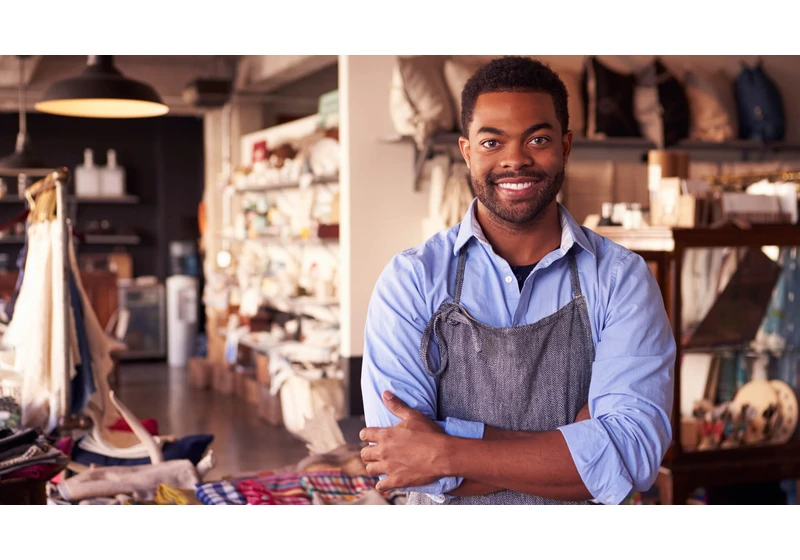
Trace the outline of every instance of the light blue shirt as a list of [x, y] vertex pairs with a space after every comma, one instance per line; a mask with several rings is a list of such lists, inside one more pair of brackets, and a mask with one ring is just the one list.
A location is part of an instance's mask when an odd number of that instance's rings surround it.
[[[543, 258], [530, 273], [521, 290], [509, 264], [493, 251], [474, 216], [475, 199], [461, 223], [392, 258], [378, 279], [368, 309], [361, 385], [367, 426], [387, 427], [400, 422], [381, 402], [381, 393], [388, 389], [413, 408], [436, 420], [437, 384], [426, 372], [419, 355], [422, 334], [429, 320], [443, 302], [452, 301], [458, 252], [467, 243], [468, 253], [461, 303], [477, 321], [496, 327], [520, 326], [537, 322], [571, 302], [572, 296], [567, 253], [571, 248], [575, 252], [581, 287], [588, 305], [595, 354], [589, 396], [590, 419], [560, 427], [581, 478], [595, 500], [607, 504], [618, 504], [632, 491], [646, 491], [652, 486], [672, 436], [670, 421], [673, 397], [673, 374], [676, 355], [675, 343], [658, 284], [642, 257], [577, 224], [565, 209], [559, 205], [562, 234], [561, 245]], [[450, 436], [483, 438], [483, 424], [448, 417], [441, 425]], [[425, 493], [441, 503], [463, 480], [448, 476], [426, 486], [406, 489]], [[439, 356], [433, 343], [429, 356], [433, 371], [438, 367]]]

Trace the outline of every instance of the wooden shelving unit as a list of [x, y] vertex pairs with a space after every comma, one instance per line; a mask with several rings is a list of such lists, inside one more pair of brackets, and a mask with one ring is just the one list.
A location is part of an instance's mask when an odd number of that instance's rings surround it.
[[657, 276], [671, 321], [677, 348], [672, 418], [673, 440], [662, 465], [657, 482], [662, 504], [684, 504], [694, 489], [701, 487], [795, 479], [800, 479], [800, 429], [784, 444], [766, 444], [744, 447], [703, 451], [685, 451], [681, 445], [680, 399], [681, 393], [681, 357], [698, 349], [684, 350], [682, 342], [681, 322], [682, 298], [681, 272], [686, 251], [693, 248], [760, 248], [765, 246], [800, 247], [800, 226], [788, 225], [758, 225], [746, 230], [730, 226], [715, 229], [655, 228], [651, 233], [646, 230], [626, 231], [621, 228], [598, 228], [598, 232], [642, 255], [647, 261], [659, 265]]
[[[763, 159], [768, 156], [783, 153], [800, 153], [800, 143], [781, 142], [763, 143], [747, 140], [734, 140], [720, 143], [706, 142], [694, 140], [683, 140], [669, 149], [689, 151], [690, 155], [708, 152], [725, 152], [737, 154], [739, 159], [743, 161]], [[404, 136], [394, 136], [383, 138], [382, 142], [395, 144], [400, 143], [414, 145], [414, 179], [415, 191], [419, 190], [422, 171], [427, 160], [437, 153], [445, 153], [458, 149], [459, 132], [437, 134], [429, 139], [421, 149], [417, 148], [412, 138]], [[574, 138], [573, 143], [573, 152], [599, 150], [640, 151], [643, 158], [649, 150], [656, 149], [656, 145], [644, 138], [609, 138], [600, 140], [581, 138]]]

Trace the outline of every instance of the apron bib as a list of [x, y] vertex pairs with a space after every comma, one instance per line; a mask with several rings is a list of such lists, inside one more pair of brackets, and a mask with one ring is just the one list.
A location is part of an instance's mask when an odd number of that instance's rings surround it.
[[[569, 252], [569, 264], [573, 299], [561, 309], [533, 324], [514, 327], [492, 327], [475, 320], [460, 303], [467, 255], [466, 246], [459, 253], [454, 301], [443, 303], [428, 323], [422, 337], [420, 355], [427, 372], [437, 380], [438, 390], [437, 415], [439, 421], [449, 417], [480, 422], [495, 428], [518, 431], [549, 431], [573, 422], [581, 408], [587, 403], [594, 356], [594, 348], [586, 300], [582, 293], [574, 254]], [[564, 502], [507, 490], [487, 495], [451, 499], [448, 504], [557, 504], [589, 502]], [[431, 371], [428, 360], [428, 350], [434, 336], [439, 349], [440, 365], [438, 371]], [[407, 504], [436, 504], [425, 495], [411, 492]]]

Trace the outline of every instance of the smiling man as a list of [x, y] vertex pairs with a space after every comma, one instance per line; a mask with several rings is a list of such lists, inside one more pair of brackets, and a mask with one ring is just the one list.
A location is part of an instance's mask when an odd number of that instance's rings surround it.
[[409, 503], [490, 504], [619, 503], [633, 490], [649, 490], [671, 439], [671, 416], [675, 344], [658, 286], [642, 258], [579, 225], [557, 201], [572, 144], [565, 87], [557, 75], [545, 65], [528, 57], [503, 57], [480, 68], [462, 92], [462, 136], [459, 141], [476, 197], [460, 224], [393, 258], [375, 285], [367, 317], [362, 387], [367, 425], [360, 437], [371, 444], [361, 452], [370, 474], [382, 476], [378, 489], [400, 488], [410, 492]]

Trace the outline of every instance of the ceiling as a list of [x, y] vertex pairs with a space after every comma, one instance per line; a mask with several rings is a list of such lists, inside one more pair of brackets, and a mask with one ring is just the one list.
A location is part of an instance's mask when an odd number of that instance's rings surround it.
[[[289, 86], [337, 63], [337, 56], [264, 55], [260, 56], [205, 56], [169, 55], [149, 56], [114, 56], [115, 63], [119, 70], [128, 77], [149, 83], [156, 89], [170, 108], [172, 114], [200, 114], [202, 110], [187, 104], [181, 96], [187, 84], [197, 78], [228, 78], [234, 80], [235, 90], [243, 100], [265, 103], [272, 101], [292, 102], [309, 105], [316, 102], [319, 93], [311, 92], [305, 98]], [[86, 56], [32, 56], [25, 59], [26, 104], [30, 110], [49, 85], [58, 80], [80, 74], [86, 63]], [[13, 112], [18, 111], [19, 58], [14, 55], [0, 55], [0, 111]], [[283, 90], [292, 95], [281, 94]]]

